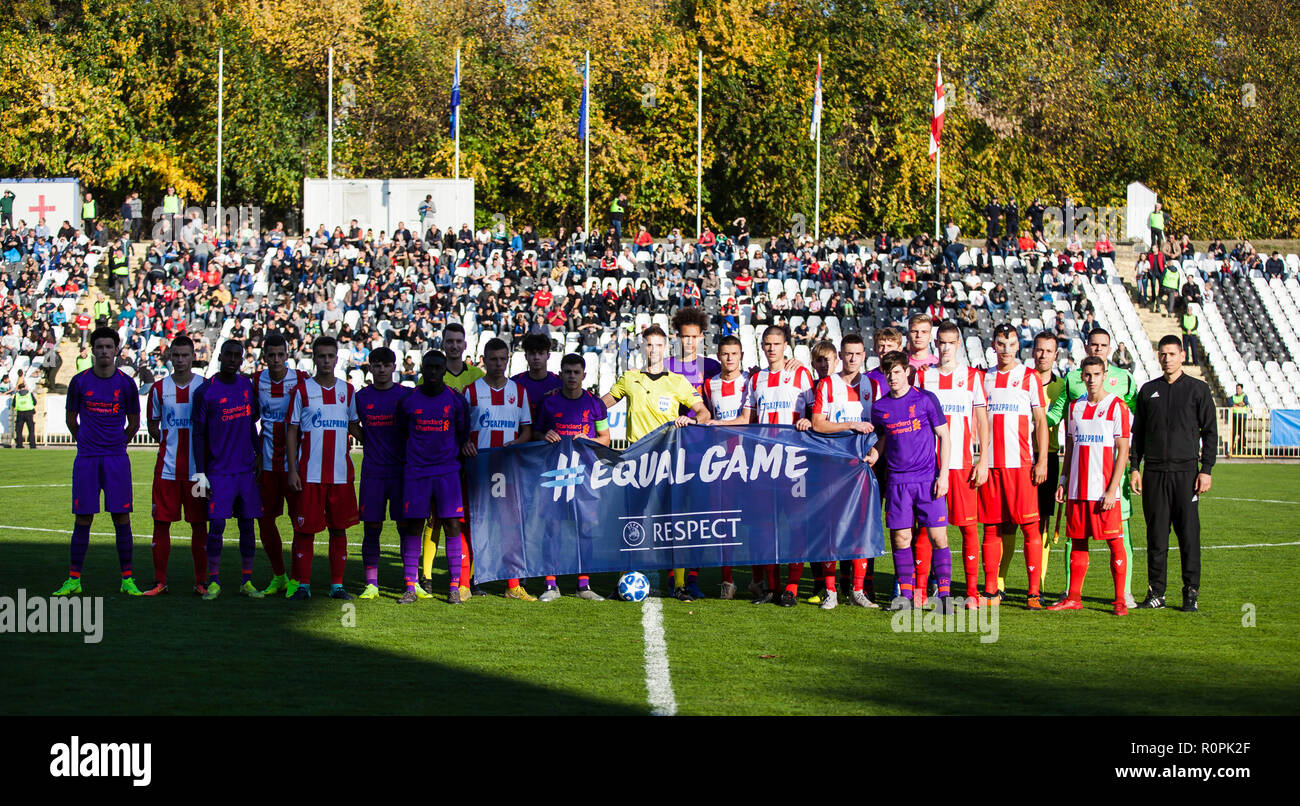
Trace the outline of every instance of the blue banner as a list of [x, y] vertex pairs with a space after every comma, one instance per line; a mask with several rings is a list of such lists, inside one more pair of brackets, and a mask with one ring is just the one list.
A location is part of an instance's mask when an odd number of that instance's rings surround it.
[[1272, 410], [1270, 428], [1270, 446], [1279, 447], [1293, 447], [1300, 446], [1300, 410]]
[[675, 427], [668, 423], [621, 452], [584, 439], [530, 444], [481, 451], [470, 467], [469, 497], [475, 572], [479, 581], [584, 573], [820, 561], [876, 557], [886, 552], [877, 479], [864, 459], [876, 436], [847, 433], [829, 436], [797, 431], [793, 426]]

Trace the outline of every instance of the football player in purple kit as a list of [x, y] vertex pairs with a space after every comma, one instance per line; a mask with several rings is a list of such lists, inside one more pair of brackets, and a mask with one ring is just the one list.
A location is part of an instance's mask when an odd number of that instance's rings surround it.
[[[552, 443], [581, 436], [607, 446], [610, 442], [607, 408], [599, 398], [583, 388], [586, 372], [585, 360], [577, 352], [564, 355], [561, 364], [562, 387], [547, 394], [540, 403], [537, 427], [545, 440]], [[590, 589], [588, 574], [579, 574], [577, 598], [602, 602], [604, 598]], [[546, 602], [561, 598], [555, 575], [546, 575], [546, 589], [539, 597], [539, 601]]]
[[561, 377], [547, 370], [547, 366], [551, 349], [551, 341], [549, 336], [541, 334], [531, 334], [522, 339], [522, 346], [528, 368], [526, 372], [518, 373], [510, 378], [526, 391], [530, 407], [530, 418], [532, 423], [537, 423], [542, 399], [549, 393], [562, 387]]
[[225, 520], [237, 517], [241, 563], [241, 594], [259, 600], [265, 595], [251, 583], [256, 547], [255, 521], [263, 515], [259, 486], [261, 442], [256, 425], [260, 417], [258, 398], [252, 381], [238, 372], [244, 357], [243, 343], [227, 339], [218, 353], [218, 372], [197, 389], [192, 407], [192, 422], [196, 473], [195, 496], [208, 499], [208, 527], [207, 548], [209, 579], [204, 600], [215, 600], [221, 592], [219, 573]]
[[120, 337], [114, 328], [101, 327], [90, 335], [93, 366], [76, 375], [69, 384], [66, 402], [66, 424], [78, 447], [73, 466], [72, 487], [74, 526], [71, 538], [69, 578], [52, 595], [63, 596], [82, 593], [81, 572], [89, 544], [90, 530], [95, 514], [99, 512], [101, 492], [104, 499], [104, 508], [112, 517], [121, 572], [120, 592], [133, 596], [143, 595], [132, 574], [133, 537], [130, 524], [133, 490], [127, 446], [140, 425], [140, 401], [136, 383], [114, 366], [120, 347]]
[[[881, 368], [890, 390], [872, 405], [871, 420], [879, 441], [867, 459], [873, 464], [881, 463], [885, 471], [885, 513], [893, 547], [893, 559], [901, 590], [889, 609], [894, 611], [911, 608], [913, 604], [915, 569], [912, 545], [913, 524], [926, 528], [933, 549], [934, 573], [940, 586], [942, 612], [948, 612], [947, 597], [942, 594], [950, 585], [951, 559], [947, 543], [947, 519], [948, 465], [951, 447], [947, 421], [938, 398], [931, 392], [920, 390], [910, 385], [908, 356], [900, 351], [893, 351], [882, 357]], [[939, 447], [937, 454], [934, 447], [937, 438]]]
[[[363, 460], [360, 477], [359, 512], [363, 525], [362, 557], [365, 576], [365, 586], [358, 598], [375, 599], [378, 595], [378, 566], [380, 555], [380, 540], [386, 508], [401, 532], [403, 496], [402, 474], [405, 461], [405, 435], [398, 423], [397, 412], [399, 405], [411, 392], [411, 388], [394, 384], [393, 378], [396, 367], [396, 356], [390, 348], [383, 347], [373, 350], [369, 358], [373, 383], [357, 392], [356, 396], [359, 419], [348, 431], [363, 446]], [[426, 598], [430, 595], [419, 589]]]
[[[663, 364], [668, 371], [685, 376], [697, 393], [704, 398], [706, 381], [722, 373], [721, 364], [715, 359], [699, 356], [698, 351], [710, 319], [702, 309], [695, 307], [682, 307], [674, 314], [671, 325], [680, 342], [681, 356], [668, 356]], [[674, 569], [674, 590], [684, 587], [686, 594], [695, 599], [702, 599], [704, 595], [698, 584], [699, 568]], [[683, 405], [679, 414], [690, 416], [691, 410]]]
[[425, 522], [432, 514], [438, 518], [445, 534], [449, 571], [448, 604], [461, 604], [470, 597], [469, 588], [459, 586], [464, 558], [460, 519], [464, 514], [459, 457], [462, 444], [470, 437], [469, 405], [465, 397], [445, 384], [446, 358], [441, 351], [429, 351], [422, 359], [422, 385], [407, 394], [397, 407], [399, 425], [406, 435], [406, 459], [402, 506], [402, 524], [399, 529], [406, 589], [398, 604], [409, 604], [430, 596], [419, 585], [421, 534]]

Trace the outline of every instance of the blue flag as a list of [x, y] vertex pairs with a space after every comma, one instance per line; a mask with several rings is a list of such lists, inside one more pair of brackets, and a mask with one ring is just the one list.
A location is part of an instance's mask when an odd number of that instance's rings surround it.
[[877, 479], [864, 459], [875, 441], [875, 435], [802, 433], [792, 426], [674, 427], [668, 423], [622, 452], [585, 440], [536, 443], [481, 451], [470, 465], [468, 493], [478, 581], [584, 573], [842, 560], [881, 556], [886, 552]]
[[450, 137], [455, 138], [458, 130], [458, 112], [461, 100], [460, 93], [459, 57], [454, 69], [453, 83], [451, 91], [450, 110]]
[[585, 140], [587, 136], [587, 132], [589, 108], [589, 53], [587, 57], [584, 61], [584, 65], [582, 73], [582, 88], [579, 114], [578, 131], [578, 139]]

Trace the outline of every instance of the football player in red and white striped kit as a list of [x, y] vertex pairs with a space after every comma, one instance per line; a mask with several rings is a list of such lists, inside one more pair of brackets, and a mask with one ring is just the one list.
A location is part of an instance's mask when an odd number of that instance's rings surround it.
[[[288, 481], [289, 462], [285, 437], [288, 417], [294, 395], [299, 385], [310, 377], [305, 371], [288, 368], [287, 342], [282, 334], [273, 331], [267, 334], [263, 342], [262, 358], [267, 367], [253, 379], [261, 414], [261, 473], [258, 480], [264, 515], [259, 520], [260, 539], [271, 566], [273, 578], [263, 593], [268, 596], [286, 590], [289, 581], [286, 573], [282, 540], [275, 520], [284, 513], [286, 501], [290, 500]], [[295, 513], [290, 505], [290, 521], [295, 521]]]
[[193, 495], [194, 460], [191, 421], [191, 406], [194, 394], [205, 379], [191, 372], [195, 354], [192, 340], [184, 334], [174, 337], [168, 351], [173, 371], [171, 375], [155, 382], [151, 387], [147, 407], [147, 428], [159, 446], [154, 475], [152, 513], [154, 520], [152, 550], [155, 578], [155, 585], [142, 593], [147, 597], [167, 593], [167, 574], [171, 543], [170, 524], [184, 519], [191, 527], [191, 549], [195, 578], [194, 592], [198, 595], [206, 594], [207, 562], [206, 558], [207, 504]]
[[[938, 396], [947, 420], [953, 447], [950, 459], [947, 503], [950, 525], [959, 528], [962, 536], [962, 551], [966, 583], [966, 607], [975, 609], [979, 602], [978, 576], [981, 551], [977, 524], [978, 510], [977, 489], [987, 481], [991, 445], [984, 385], [984, 373], [975, 368], [958, 365], [957, 358], [962, 342], [960, 329], [955, 323], [946, 321], [939, 325], [937, 333], [939, 360], [937, 366], [924, 366], [918, 370], [917, 386]], [[925, 592], [929, 567], [918, 567], [916, 591]], [[979, 461], [973, 461], [972, 444], [977, 441], [980, 446]]]
[[1125, 597], [1126, 555], [1123, 538], [1122, 510], [1118, 503], [1120, 488], [1128, 462], [1131, 425], [1129, 408], [1120, 397], [1105, 393], [1106, 361], [1098, 356], [1089, 356], [1081, 362], [1081, 374], [1088, 395], [1069, 403], [1065, 460], [1068, 475], [1062, 475], [1056, 491], [1056, 502], [1067, 505], [1067, 533], [1072, 542], [1070, 585], [1066, 598], [1046, 608], [1053, 611], [1082, 609], [1082, 588], [1089, 562], [1089, 537], [1106, 541], [1111, 554], [1111, 571], [1114, 584], [1114, 614], [1122, 616], [1128, 613]]
[[316, 375], [297, 385], [286, 431], [286, 445], [290, 460], [288, 479], [294, 524], [293, 561], [286, 597], [293, 599], [309, 599], [315, 534], [324, 530], [329, 532], [330, 599], [353, 599], [342, 586], [347, 554], [346, 530], [360, 521], [354, 481], [354, 470], [349, 451], [348, 434], [351, 425], [359, 421], [354, 390], [350, 383], [334, 376], [338, 355], [337, 341], [330, 336], [319, 336], [311, 343]]
[[[842, 336], [839, 355], [841, 364], [840, 372], [821, 379], [816, 388], [812, 417], [813, 428], [820, 433], [833, 433], [849, 431], [865, 434], [874, 430], [871, 421], [871, 406], [881, 395], [882, 389], [874, 379], [862, 372], [866, 359], [865, 341], [856, 332]], [[867, 558], [858, 558], [846, 562], [852, 569], [852, 587], [846, 594], [847, 601], [853, 605], [868, 608], [878, 608], [863, 588], [871, 561]], [[827, 561], [822, 568], [825, 591], [821, 598], [820, 608], [830, 610], [838, 605], [838, 596], [835, 579], [835, 564]], [[818, 357], [814, 356], [814, 364], [818, 363]], [[819, 343], [818, 352], [824, 348]]]
[[[813, 426], [807, 416], [813, 387], [812, 375], [808, 368], [785, 357], [790, 335], [783, 326], [771, 325], [764, 330], [761, 344], [769, 368], [754, 372], [749, 381], [749, 398], [745, 409], [751, 413], [751, 422], [763, 424], [793, 424], [800, 430], [808, 430]], [[754, 566], [754, 579], [749, 586], [756, 604], [773, 602], [778, 571], [775, 565]], [[789, 563], [786, 588], [780, 595], [779, 603], [783, 606], [794, 606], [799, 582], [802, 575], [803, 563]]]
[[[991, 449], [988, 480], [979, 490], [979, 520], [985, 527], [982, 551], [985, 574], [985, 597], [989, 605], [999, 605], [1002, 597], [997, 588], [997, 578], [1005, 538], [1013, 540], [1017, 525], [1023, 531], [1028, 579], [1027, 609], [1041, 611], [1040, 576], [1042, 546], [1036, 485], [1043, 483], [1047, 476], [1048, 432], [1046, 421], [1046, 396], [1040, 380], [1033, 368], [1018, 361], [1019, 338], [1014, 325], [1005, 322], [994, 329], [994, 346], [997, 356], [997, 367], [985, 373], [984, 387], [990, 421]], [[1031, 451], [1031, 439], [1035, 441], [1036, 451]]]
[[[720, 373], [705, 380], [703, 386], [703, 399], [712, 417], [706, 424], [710, 426], [744, 425], [750, 423], [750, 416], [746, 408], [748, 399], [748, 379], [741, 367], [743, 356], [742, 344], [736, 336], [726, 336], [719, 341], [718, 360], [722, 368]], [[736, 591], [732, 566], [722, 566], [721, 571], [722, 579], [719, 598], [729, 600], [734, 598]]]
[[[483, 367], [486, 374], [464, 390], [470, 409], [470, 436], [463, 447], [462, 454], [468, 457], [476, 456], [478, 450], [527, 442], [532, 439], [530, 404], [527, 392], [522, 386], [506, 377], [505, 373], [510, 359], [510, 348], [500, 338], [491, 338], [483, 348]], [[516, 577], [507, 580], [506, 598], [537, 602], [537, 598], [528, 593]], [[472, 537], [466, 527], [471, 520], [466, 497], [462, 533], [465, 540], [466, 556], [472, 561]], [[470, 586], [470, 563], [463, 563], [461, 586]]]

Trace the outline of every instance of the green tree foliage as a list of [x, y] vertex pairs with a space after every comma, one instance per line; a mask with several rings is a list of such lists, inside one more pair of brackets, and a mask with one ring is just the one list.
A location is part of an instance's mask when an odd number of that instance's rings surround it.
[[1025, 0], [648, 0], [540, 0], [523, 4], [496, 0], [178, 0], [16, 0], [0, 23], [0, 176], [75, 176], [109, 203], [134, 189], [148, 197], [173, 183], [189, 198], [211, 201], [215, 194], [217, 50], [225, 48], [224, 194], [226, 203], [258, 203], [281, 211], [299, 203], [303, 178], [326, 174], [327, 52], [335, 50], [335, 174], [348, 177], [450, 176], [454, 165], [447, 110], [455, 50], [462, 49], [462, 175], [475, 178], [480, 223], [496, 213], [548, 229], [582, 222], [583, 151], [575, 132], [583, 53], [591, 51], [591, 217], [602, 225], [611, 195], [629, 193], [632, 223], [694, 231], [696, 52], [704, 54], [703, 220], [717, 227], [745, 214], [756, 232], [778, 232], [798, 214], [814, 220], [814, 145], [807, 137], [817, 53], [823, 54], [822, 221], [824, 229], [928, 229], [933, 219], [934, 165], [926, 155], [935, 54], [942, 51], [948, 100], [942, 166], [944, 212], [970, 233], [982, 230], [977, 210], [989, 196], [1064, 198], [1096, 206], [1121, 204], [1127, 183], [1141, 180], [1162, 195], [1178, 233], [1300, 237], [1300, 18], [1293, 0], [1082, 0], [1064, 5]]

